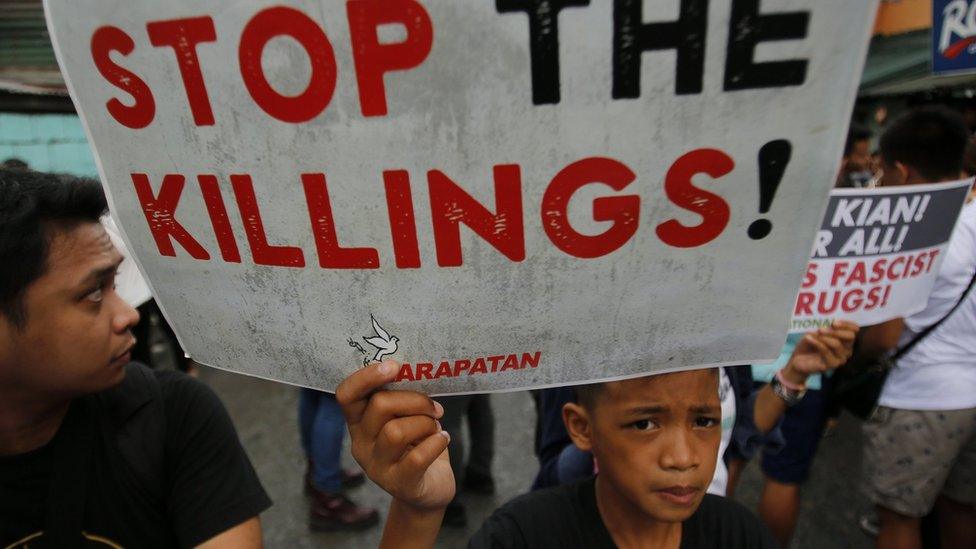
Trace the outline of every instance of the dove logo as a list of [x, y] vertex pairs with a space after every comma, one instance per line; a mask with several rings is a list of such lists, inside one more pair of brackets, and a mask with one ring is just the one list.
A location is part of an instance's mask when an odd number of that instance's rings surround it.
[[941, 13], [942, 17], [942, 23], [939, 30], [938, 49], [938, 55], [945, 60], [954, 60], [967, 52], [971, 55], [976, 52], [976, 1], [970, 0], [954, 0], [945, 5]]
[[361, 337], [364, 341], [375, 349], [375, 352], [370, 352], [365, 349], [357, 342], [350, 338], [347, 341], [350, 346], [356, 348], [363, 356], [363, 365], [364, 367], [371, 363], [380, 362], [386, 357], [390, 356], [396, 353], [398, 349], [399, 338], [391, 334], [380, 325], [372, 314], [370, 316], [374, 335]]

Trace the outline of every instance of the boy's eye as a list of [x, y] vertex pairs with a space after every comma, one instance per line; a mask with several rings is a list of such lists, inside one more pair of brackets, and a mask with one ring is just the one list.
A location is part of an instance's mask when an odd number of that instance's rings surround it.
[[643, 419], [635, 422], [631, 424], [632, 427], [640, 431], [648, 431], [653, 429], [657, 427], [656, 423], [649, 419]]
[[717, 426], [721, 424], [721, 420], [719, 418], [702, 416], [696, 419], [696, 427], [705, 428], [709, 428]]

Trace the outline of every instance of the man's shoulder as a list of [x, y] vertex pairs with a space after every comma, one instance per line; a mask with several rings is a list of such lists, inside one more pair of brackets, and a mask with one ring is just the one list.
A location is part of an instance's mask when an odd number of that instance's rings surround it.
[[95, 400], [114, 415], [119, 421], [124, 421], [148, 407], [157, 408], [156, 413], [164, 414], [182, 408], [188, 401], [206, 405], [219, 404], [219, 399], [209, 387], [195, 378], [174, 370], [154, 370], [138, 362], [132, 362], [125, 367], [126, 373], [123, 379], [118, 385], [94, 395]]

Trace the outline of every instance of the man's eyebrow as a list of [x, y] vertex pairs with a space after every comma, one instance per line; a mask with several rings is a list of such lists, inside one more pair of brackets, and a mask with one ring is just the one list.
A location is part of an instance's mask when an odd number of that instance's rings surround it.
[[111, 264], [100, 268], [93, 269], [81, 282], [82, 285], [103, 280], [109, 277], [114, 277], [119, 267], [125, 258], [120, 256], [118, 260]]

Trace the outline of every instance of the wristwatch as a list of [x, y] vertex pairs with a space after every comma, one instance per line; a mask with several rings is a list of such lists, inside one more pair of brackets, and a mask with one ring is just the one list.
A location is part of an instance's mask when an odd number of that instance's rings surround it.
[[779, 378], [779, 376], [774, 376], [770, 382], [770, 385], [773, 392], [785, 402], [787, 406], [792, 407], [802, 400], [806, 393], [806, 388], [799, 390], [789, 388], [784, 385]]

